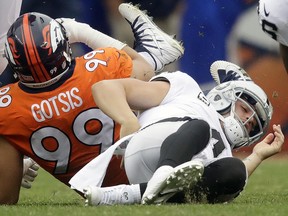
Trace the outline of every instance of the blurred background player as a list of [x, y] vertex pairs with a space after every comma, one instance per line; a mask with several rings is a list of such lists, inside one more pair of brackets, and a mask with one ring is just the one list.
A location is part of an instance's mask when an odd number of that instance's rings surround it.
[[288, 30], [287, 32], [288, 24], [288, 15], [287, 17], [288, 1], [286, 0], [280, 0], [276, 1], [268, 0], [259, 0], [258, 11], [259, 17], [259, 21], [263, 31], [273, 39], [279, 43], [280, 48], [280, 52], [282, 56], [283, 62], [285, 66], [287, 72], [288, 74]]
[[[259, 25], [259, 20], [263, 19], [272, 20], [277, 18], [277, 20], [283, 18], [285, 16], [278, 16], [282, 13], [275, 13], [278, 15], [273, 15], [273, 11], [278, 5], [280, 9], [281, 1], [268, 1], [267, 7], [265, 3], [266, 12], [268, 13], [268, 7], [270, 4], [274, 5], [271, 9], [271, 14], [267, 17], [265, 17], [263, 3], [266, 1], [259, 1], [259, 10], [262, 4], [262, 8], [259, 12], [263, 18], [258, 13], [258, 4], [252, 6], [242, 12], [235, 22], [226, 42], [227, 50], [227, 58], [228, 60], [244, 67], [246, 71], [256, 84], [262, 87], [267, 94], [269, 99], [273, 105], [274, 113], [271, 123], [281, 124], [283, 132], [287, 138], [288, 132], [288, 96], [286, 92], [288, 92], [288, 77], [284, 66], [279, 47], [279, 43], [275, 40], [271, 39], [271, 35], [264, 33], [262, 25]], [[287, 139], [286, 139], [283, 153], [287, 153]], [[246, 148], [242, 152], [247, 152], [252, 149]], [[262, 22], [267, 24], [266, 28], [270, 30], [269, 25], [264, 21]], [[283, 8], [288, 4], [284, 4]]]
[[9, 1], [3, 1], [1, 2], [0, 13], [1, 22], [0, 29], [0, 86], [2, 86], [9, 83], [17, 81], [17, 76], [10, 70], [12, 69], [8, 67], [8, 62], [4, 56], [4, 44], [6, 39], [6, 35], [9, 28], [12, 24], [18, 17], [19, 16], [22, 2], [22, 0], [13, 0]]

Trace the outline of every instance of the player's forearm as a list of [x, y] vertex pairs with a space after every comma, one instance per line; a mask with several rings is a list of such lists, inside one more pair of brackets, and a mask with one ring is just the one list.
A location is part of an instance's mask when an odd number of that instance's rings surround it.
[[78, 42], [84, 43], [92, 49], [94, 50], [95, 49], [105, 47], [113, 47], [118, 49], [121, 50], [126, 44], [103, 33], [94, 29], [87, 24], [85, 23], [78, 22], [73, 19], [65, 18], [61, 18], [57, 20], [65, 27], [65, 28], [67, 32], [69, 40], [71, 43]]
[[126, 44], [105, 34], [96, 30], [92, 28], [88, 25], [84, 25], [86, 26], [81, 26], [78, 31], [79, 42], [81, 40], [92, 49], [96, 49], [102, 47], [113, 47], [118, 49], [121, 50]]
[[243, 163], [245, 164], [248, 175], [248, 177], [250, 176], [261, 163], [263, 161], [257, 154], [253, 153], [251, 154], [247, 157], [248, 158], [243, 159]]
[[133, 122], [138, 121], [137, 118], [132, 111], [129, 106], [126, 99], [126, 95], [124, 87], [118, 83], [113, 81], [114, 80], [104, 80], [93, 85], [92, 90], [93, 97], [95, 102], [100, 109], [107, 115], [115, 121], [120, 124], [124, 124], [128, 121], [129, 122]]

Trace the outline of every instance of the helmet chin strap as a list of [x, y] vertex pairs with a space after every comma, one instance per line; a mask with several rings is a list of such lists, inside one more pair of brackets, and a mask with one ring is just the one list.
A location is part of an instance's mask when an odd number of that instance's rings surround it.
[[237, 120], [234, 116], [232, 109], [231, 110], [229, 116], [225, 117], [218, 113], [219, 118], [222, 124], [223, 129], [227, 139], [229, 142], [232, 149], [235, 148], [242, 146], [242, 144], [248, 141], [247, 137], [248, 135], [244, 128], [243, 124]]

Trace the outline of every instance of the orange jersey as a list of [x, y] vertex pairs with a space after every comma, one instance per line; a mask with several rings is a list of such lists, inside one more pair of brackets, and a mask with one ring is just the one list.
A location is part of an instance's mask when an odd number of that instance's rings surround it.
[[[30, 89], [19, 83], [8, 85], [0, 89], [0, 134], [24, 155], [28, 156], [35, 160], [40, 166], [67, 185], [71, 177], [86, 164], [93, 159], [119, 139], [119, 125], [117, 125], [97, 107], [92, 97], [91, 86], [97, 82], [106, 79], [125, 78], [130, 77], [132, 70], [132, 60], [125, 52], [117, 50], [113, 48], [105, 48], [92, 51], [81, 57], [75, 59], [69, 71], [65, 73], [61, 79], [53, 85], [42, 89]], [[119, 168], [120, 160], [113, 157], [103, 185], [104, 186], [128, 182], [124, 171]]]

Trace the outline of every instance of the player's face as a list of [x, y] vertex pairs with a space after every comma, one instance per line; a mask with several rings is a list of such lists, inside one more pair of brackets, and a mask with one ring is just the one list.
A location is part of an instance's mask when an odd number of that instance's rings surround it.
[[257, 124], [257, 122], [254, 115], [255, 113], [255, 111], [249, 106], [247, 104], [240, 100], [237, 100], [235, 104], [235, 111], [236, 113], [243, 123], [245, 123], [245, 126], [249, 134], [252, 130], [253, 131]]

